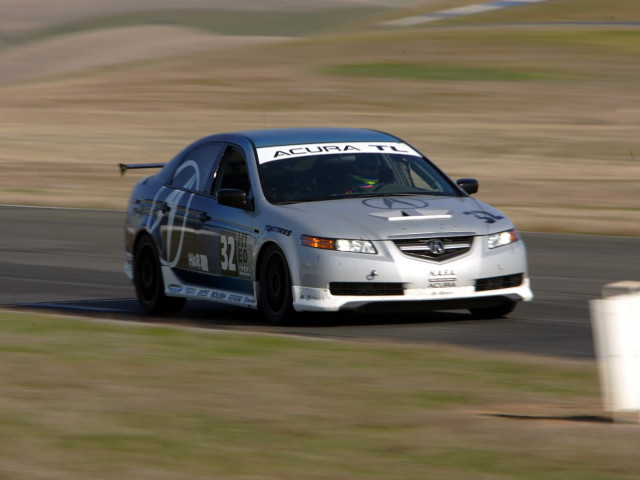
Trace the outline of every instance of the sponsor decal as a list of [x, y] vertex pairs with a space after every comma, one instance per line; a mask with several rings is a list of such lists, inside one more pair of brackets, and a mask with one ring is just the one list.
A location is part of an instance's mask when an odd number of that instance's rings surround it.
[[352, 145], [317, 145], [313, 146], [297, 147], [279, 150], [275, 151], [273, 158], [276, 159], [283, 156], [301, 156], [309, 154], [337, 153], [350, 152], [360, 152], [360, 149]]
[[430, 280], [427, 288], [434, 289], [455, 288], [457, 283], [453, 282], [441, 281], [432, 281]]
[[456, 276], [456, 274], [454, 270], [445, 269], [443, 270], [430, 270], [429, 272], [429, 276], [432, 277], [454, 276]]
[[[186, 203], [186, 212], [189, 212], [193, 194], [187, 192], [179, 189], [171, 190], [164, 200], [160, 201], [161, 194], [167, 190], [164, 188], [159, 189], [153, 201], [151, 209], [153, 211], [154, 219], [150, 216], [147, 221], [147, 228], [152, 232], [157, 230], [161, 225], [164, 219], [166, 219], [166, 227], [163, 233], [163, 237], [166, 253], [166, 257], [169, 267], [174, 268], [177, 266], [182, 252], [183, 247], [187, 215], [184, 215], [181, 224], [176, 218], [177, 207], [180, 205], [184, 196], [188, 194], [188, 199]], [[174, 175], [175, 177], [185, 171], [187, 172], [191, 171], [190, 175], [185, 175], [185, 183], [180, 186], [186, 190], [199, 190], [201, 182], [201, 176], [199, 168], [196, 162], [192, 160], [187, 160], [179, 166]], [[179, 235], [175, 239], [173, 233], [174, 229], [178, 229]], [[177, 245], [171, 242], [177, 239]]]
[[484, 221], [489, 224], [492, 224], [499, 220], [506, 218], [503, 216], [491, 214], [491, 213], [479, 210], [475, 210], [473, 211], [463, 212], [463, 214], [468, 215], [472, 215], [478, 219]]
[[263, 147], [257, 149], [259, 162], [264, 163], [271, 161], [303, 156], [335, 154], [340, 153], [395, 153], [414, 156], [421, 156], [419, 153], [404, 143], [384, 142], [353, 142], [351, 143], [329, 143], [298, 145], [288, 145], [273, 147]]
[[428, 202], [418, 199], [398, 199], [390, 197], [383, 198], [370, 198], [363, 200], [363, 204], [369, 207], [379, 209], [415, 209], [428, 207]]
[[428, 284], [428, 288], [433, 289], [437, 289], [456, 288], [457, 277], [454, 270], [443, 269], [445, 270], [433, 270], [429, 271]]
[[445, 296], [452, 295], [456, 292], [449, 290], [435, 290], [430, 292], [430, 296], [433, 297], [440, 297]]
[[292, 232], [293, 231], [284, 228], [272, 225], [265, 225], [265, 230], [268, 232], [273, 232], [284, 235], [285, 236], [290, 236]]
[[184, 295], [196, 298], [201, 298], [218, 302], [230, 303], [238, 305], [251, 306], [256, 306], [256, 300], [253, 296], [226, 292], [224, 291], [201, 288], [190, 286], [185, 287], [177, 284], [173, 284], [169, 286], [169, 290], [173, 293], [183, 293]]
[[249, 245], [248, 241], [249, 237], [247, 234], [237, 234], [237, 241], [238, 247], [237, 251], [238, 265], [238, 273], [240, 277], [251, 278], [251, 270], [249, 262], [251, 255], [249, 251]]
[[192, 269], [207, 272], [209, 271], [208, 261], [208, 257], [203, 254], [198, 254], [188, 253], [188, 257], [189, 267]]
[[227, 297], [227, 294], [223, 292], [215, 291], [211, 291], [210, 296], [210, 298], [216, 300], [220, 301], [224, 301]]
[[321, 297], [310, 295], [309, 294], [305, 295], [304, 294], [300, 296], [300, 300], [313, 301], [323, 301], [324, 299], [325, 298]]

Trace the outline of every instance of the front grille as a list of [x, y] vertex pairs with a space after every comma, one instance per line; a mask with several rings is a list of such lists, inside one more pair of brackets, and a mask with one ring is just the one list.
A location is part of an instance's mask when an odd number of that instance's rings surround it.
[[473, 242], [473, 236], [461, 236], [459, 237], [437, 237], [414, 239], [409, 239], [393, 240], [397, 247], [406, 255], [412, 257], [440, 262], [465, 254], [470, 250]]
[[475, 282], [476, 291], [482, 291], [495, 290], [520, 286], [523, 281], [523, 273], [497, 277], [478, 279]]
[[341, 282], [331, 282], [329, 286], [330, 288], [330, 294], [338, 296], [391, 296], [393, 295], [400, 296], [404, 294], [403, 283], [363, 283]]

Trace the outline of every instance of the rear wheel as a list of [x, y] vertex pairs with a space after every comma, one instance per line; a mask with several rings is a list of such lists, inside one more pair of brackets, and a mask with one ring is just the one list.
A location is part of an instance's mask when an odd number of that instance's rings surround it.
[[470, 308], [469, 310], [473, 316], [477, 318], [488, 319], [492, 319], [496, 318], [505, 317], [515, 309], [517, 302], [513, 301], [514, 300], [505, 299], [503, 303], [496, 305], [485, 307]]
[[136, 247], [134, 254], [134, 283], [139, 304], [146, 313], [153, 314], [165, 313], [179, 311], [184, 305], [187, 299], [168, 297], [164, 294], [164, 287], [158, 255], [154, 242], [150, 237], [146, 236], [141, 238]]
[[260, 270], [259, 287], [259, 305], [262, 312], [269, 322], [275, 324], [282, 324], [292, 320], [295, 314], [292, 304], [292, 292], [291, 279], [286, 260], [281, 250], [274, 245], [268, 247], [264, 255]]

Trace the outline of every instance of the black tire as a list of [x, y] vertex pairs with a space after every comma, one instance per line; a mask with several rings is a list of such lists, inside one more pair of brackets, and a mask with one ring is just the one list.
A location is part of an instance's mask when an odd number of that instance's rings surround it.
[[281, 250], [276, 245], [270, 245], [266, 250], [263, 257], [260, 268], [259, 283], [259, 307], [266, 319], [273, 324], [284, 324], [293, 320], [295, 313], [292, 304], [292, 290], [291, 279], [286, 260]]
[[504, 317], [511, 313], [515, 309], [517, 302], [513, 301], [514, 300], [505, 299], [503, 303], [497, 305], [486, 307], [469, 308], [469, 310], [474, 317], [484, 319], [494, 319]]
[[163, 282], [158, 254], [153, 240], [148, 236], [144, 236], [138, 241], [134, 254], [134, 282], [137, 298], [140, 305], [145, 312], [149, 314], [161, 314], [179, 311], [184, 305], [187, 299], [181, 298], [167, 297], [164, 292], [165, 287]]

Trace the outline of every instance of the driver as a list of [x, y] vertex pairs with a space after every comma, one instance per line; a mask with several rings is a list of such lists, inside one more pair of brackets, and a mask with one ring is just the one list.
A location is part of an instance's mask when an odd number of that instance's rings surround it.
[[378, 163], [375, 159], [367, 158], [355, 160], [349, 176], [349, 188], [348, 193], [365, 192], [379, 184], [380, 180], [380, 175]]

